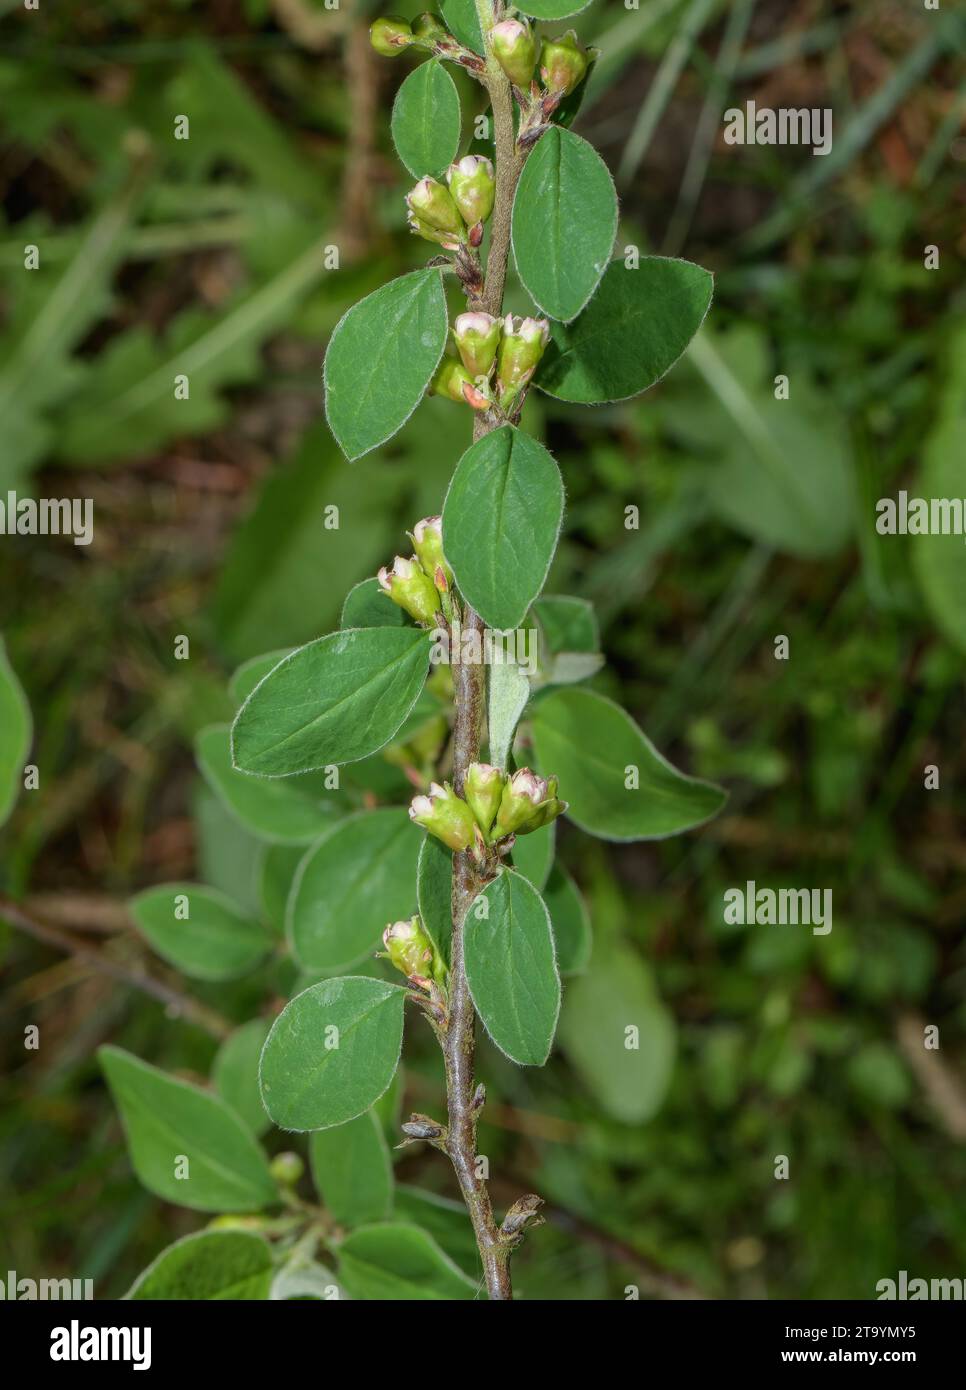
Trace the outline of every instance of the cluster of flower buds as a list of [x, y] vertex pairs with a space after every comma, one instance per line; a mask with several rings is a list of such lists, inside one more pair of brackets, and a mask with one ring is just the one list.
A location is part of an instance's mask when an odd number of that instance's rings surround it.
[[442, 985], [446, 971], [445, 963], [423, 927], [420, 917], [416, 915], [409, 919], [389, 924], [383, 934], [385, 953], [392, 965], [419, 988], [430, 990], [433, 984]]
[[417, 795], [409, 808], [410, 817], [454, 851], [474, 850], [479, 856], [488, 847], [515, 836], [540, 829], [565, 811], [567, 805], [557, 798], [558, 785], [555, 777], [541, 778], [528, 769], [520, 769], [511, 776], [488, 764], [476, 762], [470, 765], [465, 778], [464, 791], [465, 799], [458, 796], [449, 784], [432, 784], [428, 795]]
[[406, 196], [408, 226], [416, 235], [440, 245], [446, 250], [457, 251], [466, 243], [475, 248], [481, 244], [485, 222], [492, 212], [495, 196], [495, 182], [493, 166], [488, 157], [477, 155], [467, 155], [450, 166], [446, 173], [446, 186], [430, 176], [423, 177]]
[[494, 56], [513, 85], [522, 93], [527, 92], [539, 63], [540, 80], [546, 93], [559, 101], [577, 88], [586, 76], [592, 55], [578, 46], [576, 32], [572, 30], [560, 37], [543, 39], [539, 47], [530, 25], [521, 18], [504, 20], [495, 25], [490, 34], [490, 43]]
[[526, 318], [515, 320], [511, 314], [501, 319], [480, 311], [469, 311], [457, 317], [451, 332], [460, 358], [444, 358], [432, 383], [431, 391], [456, 401], [464, 401], [480, 411], [498, 403], [506, 417], [511, 415], [542, 357], [549, 338], [549, 325], [546, 319]]
[[420, 520], [409, 535], [415, 552], [409, 560], [397, 555], [391, 568], [383, 566], [378, 573], [378, 582], [384, 593], [419, 623], [430, 628], [437, 626], [437, 616], [441, 610], [446, 616], [453, 579], [453, 573], [444, 556], [442, 541], [442, 520], [439, 515]]

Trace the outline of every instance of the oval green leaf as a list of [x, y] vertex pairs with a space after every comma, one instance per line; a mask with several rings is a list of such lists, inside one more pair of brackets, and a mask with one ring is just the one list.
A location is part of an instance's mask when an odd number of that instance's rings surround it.
[[288, 903], [286, 930], [295, 956], [302, 967], [318, 971], [336, 971], [350, 967], [375, 950], [386, 923], [409, 915], [415, 907], [417, 862], [421, 839], [403, 809], [386, 808], [352, 815], [328, 833], [301, 861]]
[[600, 838], [617, 841], [667, 838], [699, 825], [720, 812], [728, 795], [714, 784], [683, 775], [661, 756], [631, 717], [616, 704], [592, 691], [579, 688], [561, 688], [544, 697], [534, 708], [532, 729], [537, 763], [545, 776], [553, 773], [559, 777], [561, 798], [569, 803], [568, 816], [580, 828]]
[[270, 1027], [268, 1020], [256, 1018], [236, 1029], [220, 1046], [212, 1067], [211, 1079], [217, 1091], [225, 1101], [242, 1119], [256, 1137], [269, 1128], [270, 1121], [262, 1105], [258, 1082], [259, 1059]]
[[447, 962], [449, 962], [452, 931], [452, 852], [439, 840], [427, 833], [420, 849], [417, 867], [417, 896], [418, 910], [424, 927], [431, 940]]
[[145, 1187], [159, 1197], [192, 1210], [220, 1212], [254, 1212], [279, 1200], [265, 1155], [240, 1118], [218, 1097], [166, 1074], [121, 1049], [109, 1045], [99, 1049], [98, 1056], [122, 1120], [134, 1169]]
[[470, 905], [464, 924], [464, 945], [466, 972], [473, 1001], [489, 1036], [509, 1058], [521, 1065], [543, 1065], [549, 1056], [560, 1008], [561, 990], [549, 915], [541, 896], [528, 880], [512, 870], [504, 870]]
[[234, 671], [229, 681], [229, 694], [236, 706], [240, 706], [248, 697], [257, 684], [282, 660], [296, 649], [287, 647], [249, 658]]
[[0, 826], [8, 819], [23, 784], [23, 773], [32, 735], [32, 725], [29, 706], [19, 681], [8, 660], [4, 643], [0, 638]]
[[339, 631], [300, 648], [273, 668], [258, 684], [239, 711], [232, 726], [233, 765], [241, 771], [270, 778], [358, 761], [388, 744], [413, 707], [425, 681], [429, 656], [428, 636], [420, 629], [373, 628]]
[[561, 19], [581, 12], [589, 6], [592, 0], [524, 0], [524, 2], [516, 7], [524, 14], [535, 19], [549, 21]]
[[458, 153], [461, 125], [461, 112], [458, 92], [451, 76], [436, 59], [429, 59], [413, 70], [399, 88], [393, 106], [391, 120], [391, 133], [399, 157], [410, 174], [418, 180], [429, 174], [439, 179]]
[[125, 1296], [129, 1300], [172, 1301], [176, 1300], [211, 1301], [237, 1300], [244, 1301], [267, 1299], [272, 1277], [273, 1261], [270, 1247], [264, 1237], [252, 1232], [224, 1230], [200, 1232], [184, 1237], [165, 1249], [142, 1273]]
[[[656, 994], [648, 969], [633, 951], [618, 947], [594, 962], [590, 970], [569, 983], [560, 1023], [560, 1044], [596, 1102], [608, 1115], [625, 1124], [640, 1124], [651, 1118], [661, 1106], [670, 1084], [676, 1049], [676, 1032], [673, 1019]], [[636, 1047], [627, 1046], [629, 1037], [635, 1037]]]
[[448, 29], [465, 47], [482, 56], [485, 49], [475, 0], [443, 0], [440, 8]]
[[404, 989], [367, 977], [346, 977], [319, 982], [300, 993], [285, 1007], [272, 1026], [260, 1062], [260, 1085], [264, 1105], [275, 1124], [284, 1129], [298, 1131], [322, 1129], [346, 1123], [370, 1108], [389, 1086], [399, 1061], [403, 1029]]
[[339, 625], [341, 629], [380, 627], [413, 627], [413, 621], [399, 605], [390, 600], [375, 577], [369, 577], [359, 582], [349, 591], [344, 602]]
[[526, 160], [517, 188], [512, 211], [512, 241], [517, 269], [524, 286], [538, 307], [552, 319], [570, 323], [586, 306], [606, 270], [613, 252], [618, 220], [617, 196], [608, 168], [590, 144], [567, 129], [551, 125]]
[[687, 261], [656, 257], [643, 258], [636, 269], [627, 268], [622, 261], [611, 262], [593, 299], [575, 324], [551, 324], [551, 338], [535, 382], [545, 393], [573, 403], [594, 404], [617, 401], [640, 394], [660, 379], [680, 357], [704, 320], [711, 303], [713, 278], [706, 270]]
[[261, 839], [281, 845], [307, 844], [323, 833], [341, 812], [335, 803], [319, 795], [320, 788], [314, 775], [285, 782], [257, 780], [239, 771], [232, 765], [230, 725], [216, 725], [200, 731], [195, 740], [196, 759], [203, 775], [215, 794], [239, 824]]
[[584, 971], [589, 961], [592, 947], [592, 934], [589, 914], [583, 898], [569, 873], [559, 865], [555, 863], [542, 893], [551, 919], [559, 969], [562, 975], [571, 975]]
[[507, 424], [474, 443], [462, 456], [450, 484], [443, 508], [443, 531], [446, 554], [462, 594], [491, 628], [506, 630], [517, 627], [543, 587], [557, 543], [564, 506], [564, 490], [557, 464], [545, 448]]
[[442, 357], [448, 331], [447, 308], [439, 269], [429, 268], [406, 274], [373, 292], [351, 308], [335, 327], [324, 359], [325, 413], [334, 436], [350, 461], [356, 460], [388, 440], [401, 428], [418, 405]]
[[309, 1143], [310, 1160], [314, 1182], [327, 1211], [341, 1225], [351, 1227], [387, 1219], [391, 1213], [393, 1194], [393, 1178], [391, 1158], [381, 1124], [372, 1111], [368, 1111], [344, 1125], [312, 1133]]
[[229, 980], [247, 973], [263, 960], [271, 948], [271, 938], [258, 924], [245, 916], [231, 899], [217, 890], [189, 883], [172, 883], [149, 888], [130, 901], [129, 909], [138, 929], [160, 956], [192, 978], [213, 981]]
[[477, 1284], [462, 1272], [426, 1232], [415, 1226], [404, 1223], [386, 1223], [361, 1228], [348, 1236], [339, 1247], [339, 1277], [352, 1298], [366, 1301], [469, 1300], [477, 1296]]

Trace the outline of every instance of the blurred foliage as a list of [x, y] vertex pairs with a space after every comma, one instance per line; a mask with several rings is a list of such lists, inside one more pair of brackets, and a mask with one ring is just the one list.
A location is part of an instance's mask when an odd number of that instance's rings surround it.
[[[482, 1136], [499, 1205], [532, 1188], [548, 1198], [551, 1224], [525, 1245], [516, 1276], [524, 1297], [596, 1298], [666, 1291], [675, 1278], [714, 1296], [867, 1298], [895, 1270], [958, 1276], [966, 1263], [962, 1075], [966, 1046], [962, 729], [966, 598], [962, 543], [876, 535], [875, 500], [896, 494], [964, 496], [963, 173], [962, 16], [896, 3], [642, 1], [593, 5], [573, 22], [601, 51], [577, 125], [618, 172], [623, 211], [618, 246], [685, 254], [717, 272], [710, 328], [671, 378], [639, 401], [589, 412], [534, 395], [527, 410], [565, 472], [569, 515], [549, 588], [595, 601], [608, 661], [594, 685], [621, 700], [676, 763], [729, 784], [732, 802], [720, 822], [669, 844], [571, 848], [565, 825], [558, 843], [595, 920], [595, 956], [567, 993], [558, 1052], [543, 1072], [514, 1069], [487, 1046], [480, 1060], [490, 1099]], [[348, 467], [321, 421], [319, 366], [326, 336], [352, 301], [425, 255], [403, 231], [401, 184], [387, 144], [390, 95], [409, 67], [377, 63], [366, 46], [363, 7], [319, 0], [68, 1], [33, 12], [2, 5], [3, 182], [0, 491], [94, 498], [95, 544], [6, 536], [0, 546], [0, 626], [33, 708], [40, 790], [25, 794], [3, 837], [2, 885], [135, 970], [147, 951], [113, 906], [151, 882], [196, 876], [272, 914], [273, 871], [203, 783], [190, 755], [197, 730], [230, 714], [223, 679], [239, 660], [334, 628], [346, 590], [389, 558], [416, 517], [435, 511], [470, 428], [460, 408], [431, 400], [387, 449]], [[185, 1076], [208, 1076], [217, 1044], [138, 994], [0, 926], [6, 971], [0, 1241], [6, 1266], [27, 1275], [94, 1277], [100, 1295], [119, 1295], [162, 1246], [201, 1223], [139, 1189], [93, 1054], [106, 1039]], [[834, 108], [834, 153], [722, 144], [720, 110], [745, 102]], [[722, 893], [747, 881], [832, 889], [834, 930], [723, 925]], [[654, 1035], [625, 1076], [600, 1064], [592, 1020], [616, 986], [653, 1000]], [[251, 1016], [267, 983], [283, 997], [291, 978], [192, 988], [235, 1021]], [[438, 1060], [428, 1045], [409, 1058], [406, 1104], [429, 1109], [439, 1100]], [[454, 1255], [466, 1254], [463, 1218], [412, 1193], [406, 1200]], [[397, 1154], [400, 1180], [452, 1195], [450, 1176], [434, 1155]], [[918, 1055], [923, 1020], [940, 1026], [941, 1051]], [[23, 1052], [23, 1027], [40, 1024], [41, 1050]], [[174, 400], [176, 373], [190, 373], [190, 400]], [[190, 662], [172, 658], [179, 634], [190, 637]], [[467, 114], [480, 105], [470, 83], [459, 83]], [[774, 1181], [778, 1154], [790, 1156], [790, 1180]], [[926, 765], [940, 767], [940, 788], [924, 791]], [[398, 791], [400, 773], [385, 765], [385, 795]], [[174, 139], [176, 118], [188, 114], [191, 139]], [[40, 247], [40, 269], [23, 270], [28, 246]]]

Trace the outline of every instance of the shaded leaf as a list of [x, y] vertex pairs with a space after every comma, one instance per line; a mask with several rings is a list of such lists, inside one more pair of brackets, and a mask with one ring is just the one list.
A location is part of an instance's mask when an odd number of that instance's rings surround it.
[[129, 902], [129, 909], [138, 929], [158, 954], [193, 978], [216, 981], [232, 979], [253, 969], [270, 952], [271, 940], [258, 924], [245, 916], [227, 896], [213, 889], [191, 883], [170, 883], [147, 889]]
[[313, 1178], [325, 1208], [339, 1224], [349, 1227], [387, 1219], [391, 1213], [393, 1190], [392, 1166], [388, 1146], [380, 1123], [371, 1110], [342, 1125], [313, 1133], [310, 1139], [309, 1148]]
[[126, 1295], [126, 1299], [160, 1301], [183, 1300], [259, 1300], [267, 1298], [272, 1274], [272, 1256], [270, 1247], [264, 1237], [252, 1232], [224, 1230], [198, 1232], [182, 1238], [167, 1248], [143, 1271]]

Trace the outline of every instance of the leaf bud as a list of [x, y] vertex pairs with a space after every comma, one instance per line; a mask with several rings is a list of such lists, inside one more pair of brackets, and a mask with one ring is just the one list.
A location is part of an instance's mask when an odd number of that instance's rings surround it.
[[457, 207], [468, 227], [476, 227], [488, 219], [493, 209], [495, 197], [495, 182], [493, 165], [487, 157], [478, 155], [467, 155], [448, 167], [446, 175], [447, 183]]
[[576, 31], [572, 30], [557, 38], [543, 40], [540, 56], [540, 73], [542, 81], [548, 91], [565, 96], [574, 90], [586, 75], [590, 61], [587, 54], [578, 47]]
[[378, 581], [381, 588], [395, 603], [406, 611], [418, 622], [431, 627], [435, 626], [436, 615], [440, 608], [440, 600], [435, 586], [425, 574], [414, 556], [409, 560], [396, 556], [391, 570], [383, 566], [378, 573]]
[[527, 385], [543, 355], [549, 336], [549, 323], [544, 319], [524, 318], [515, 323], [512, 315], [507, 315], [504, 321], [503, 334], [498, 351], [497, 370], [500, 397], [514, 397]]
[[548, 823], [565, 809], [565, 804], [556, 799], [556, 778], [544, 779], [525, 768], [514, 773], [503, 792], [493, 831], [494, 838], [502, 838], [507, 835], [529, 833]]
[[429, 794], [414, 797], [409, 808], [409, 816], [414, 823], [422, 826], [454, 851], [466, 851], [475, 843], [476, 823], [468, 803], [457, 796], [449, 784], [432, 783]]
[[537, 44], [529, 25], [520, 20], [510, 19], [497, 23], [490, 31], [490, 44], [493, 53], [504, 72], [513, 84], [523, 90], [529, 85], [536, 65], [537, 53]]
[[272, 1178], [283, 1187], [291, 1187], [298, 1183], [304, 1172], [304, 1162], [296, 1152], [286, 1151], [276, 1155], [271, 1161], [270, 1170]]
[[441, 970], [442, 962], [437, 960], [436, 952], [417, 915], [408, 920], [398, 921], [387, 926], [383, 935], [383, 942], [391, 964], [415, 984], [423, 988], [429, 988], [430, 980]]
[[437, 15], [430, 12], [423, 12], [412, 21], [412, 31], [414, 38], [427, 42], [444, 42], [451, 41], [451, 36], [446, 28]]
[[412, 43], [413, 36], [411, 26], [407, 20], [398, 16], [384, 16], [376, 19], [370, 27], [369, 34], [372, 47], [383, 56], [396, 57]]
[[450, 250], [455, 250], [466, 237], [466, 228], [451, 192], [436, 180], [426, 175], [406, 196], [410, 229], [425, 239], [437, 242]]
[[439, 583], [439, 572], [442, 571], [443, 580], [442, 591], [446, 591], [452, 586], [453, 572], [446, 560], [443, 549], [442, 526], [442, 516], [430, 516], [419, 521], [410, 535], [417, 556], [425, 574], [432, 579], [437, 588], [441, 587]]
[[445, 1133], [443, 1127], [428, 1116], [418, 1113], [413, 1113], [409, 1120], [401, 1125], [402, 1132], [409, 1138], [415, 1140], [437, 1140]]
[[473, 379], [490, 374], [501, 339], [502, 320], [484, 312], [465, 312], [457, 317], [452, 330], [454, 339], [464, 365]]
[[488, 837], [501, 803], [506, 779], [504, 774], [497, 768], [491, 765], [475, 761], [468, 768], [464, 784], [464, 795], [484, 836]]

